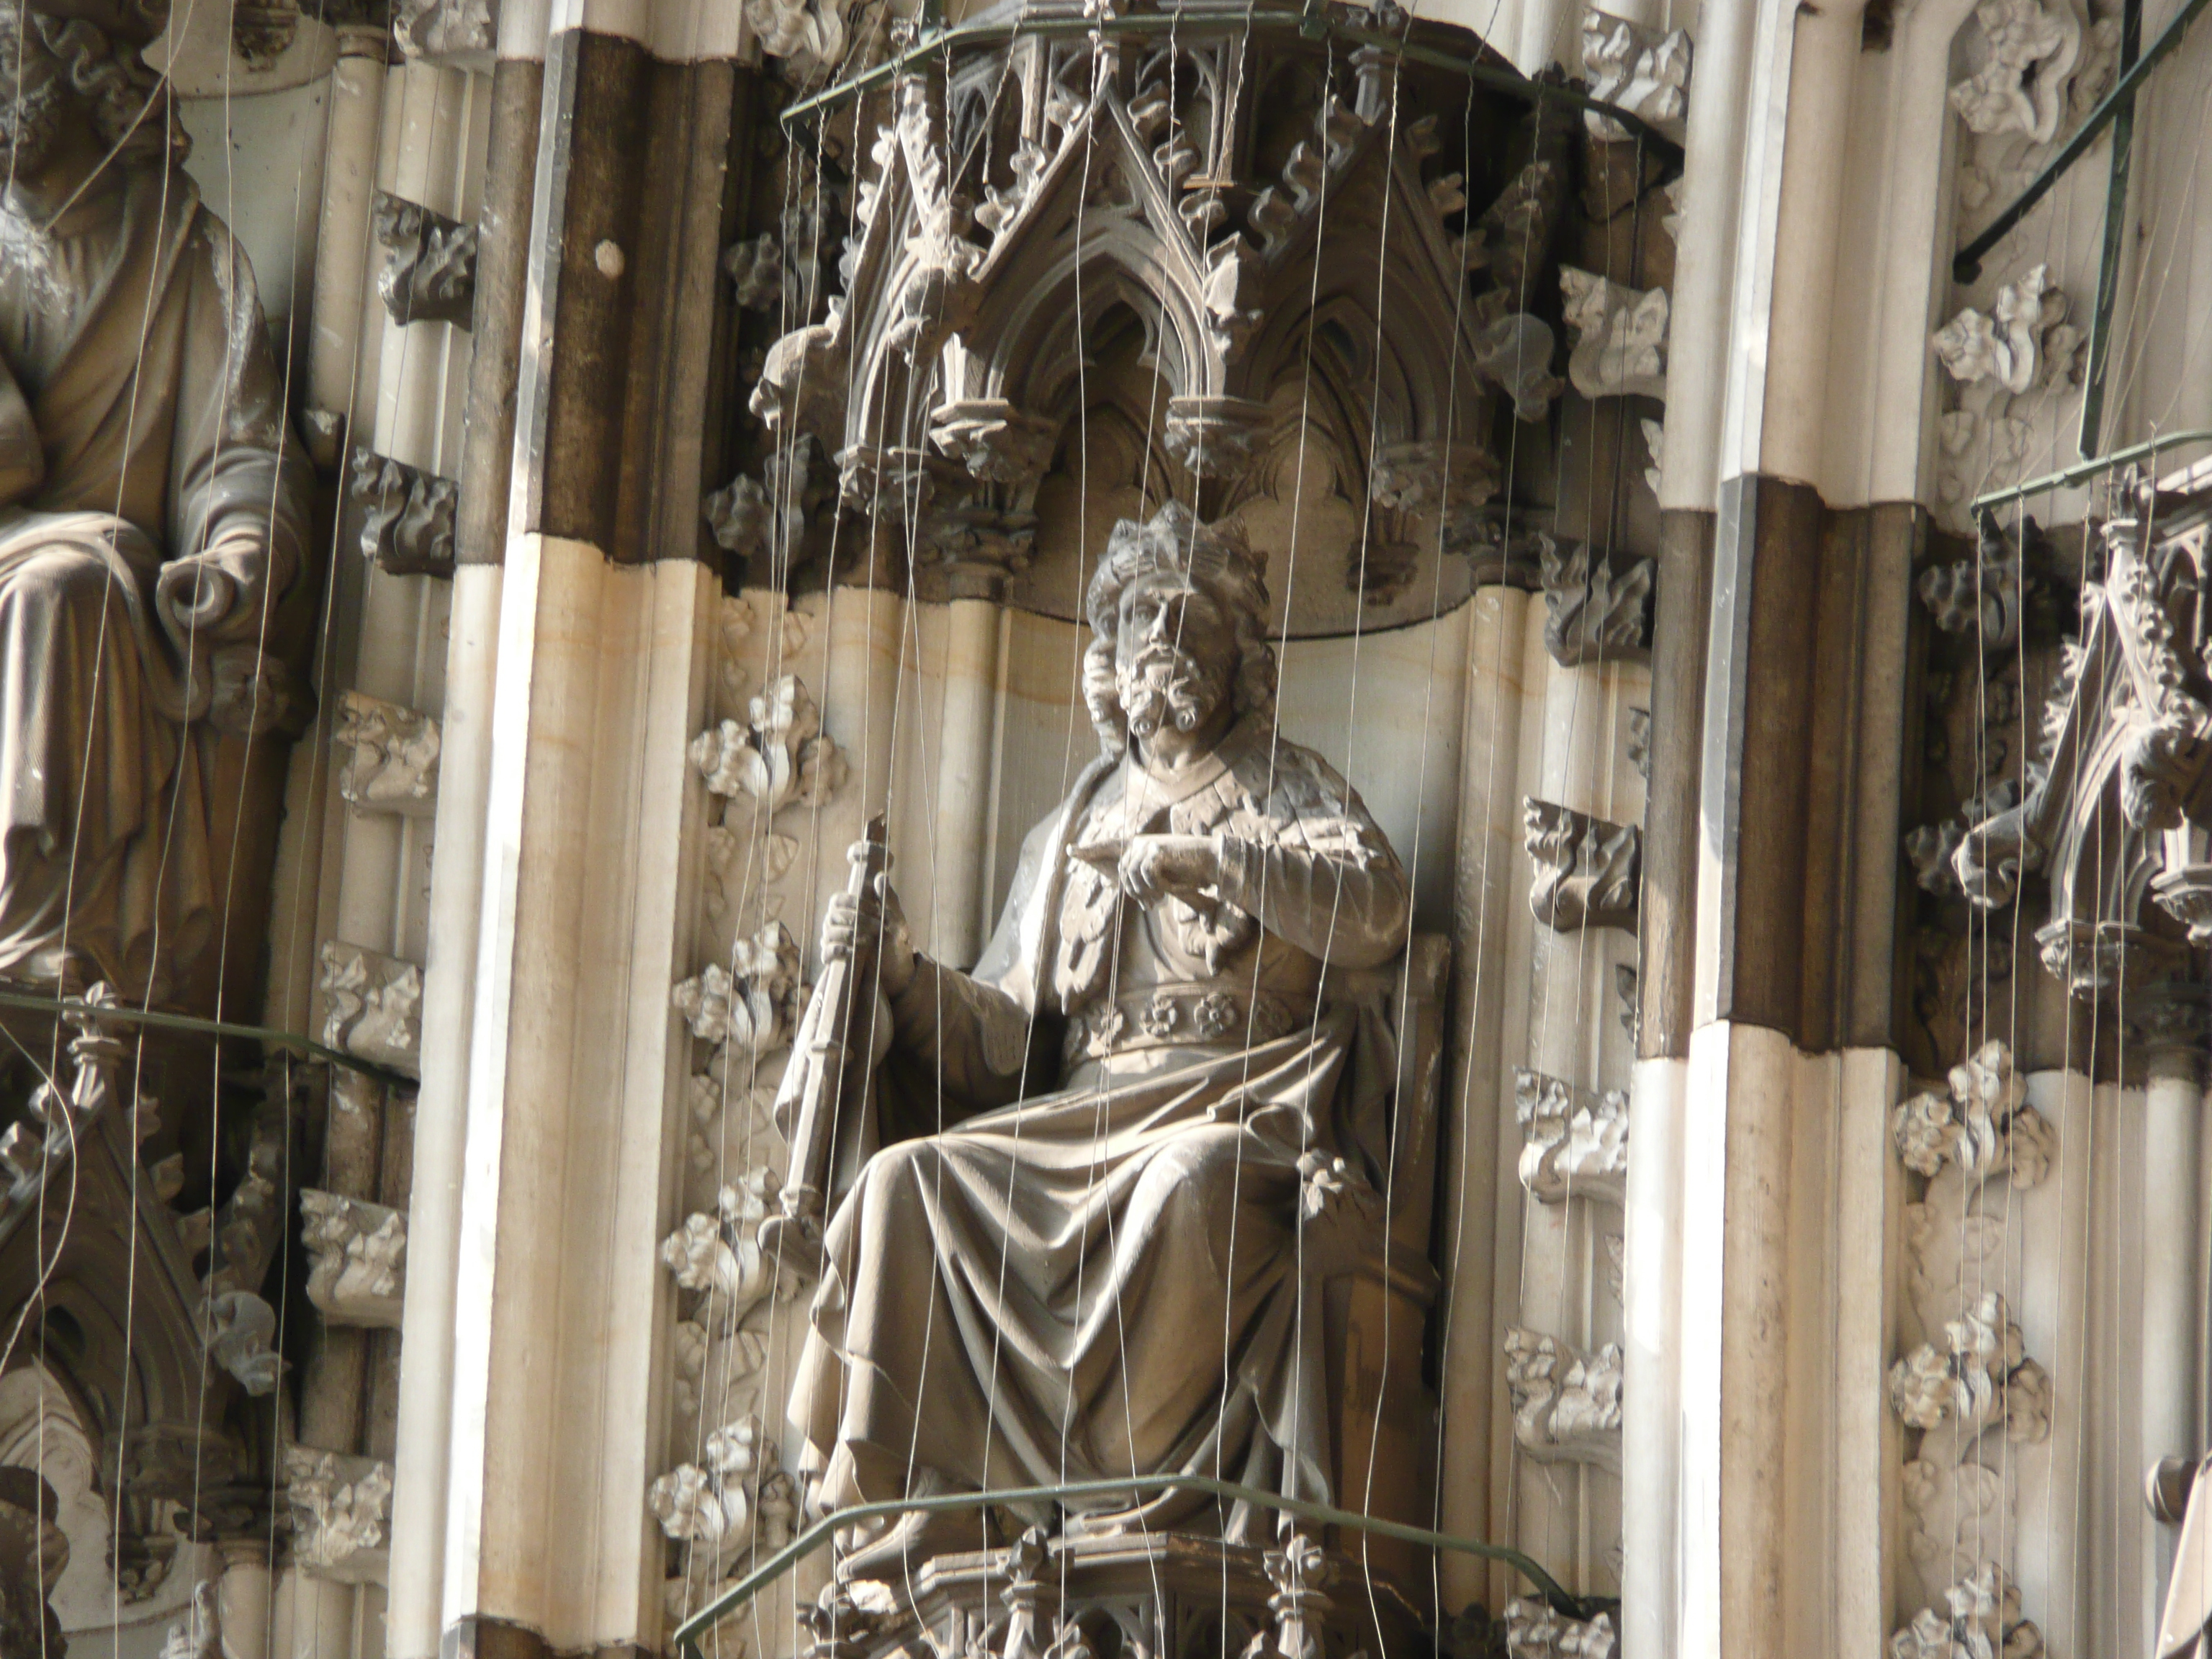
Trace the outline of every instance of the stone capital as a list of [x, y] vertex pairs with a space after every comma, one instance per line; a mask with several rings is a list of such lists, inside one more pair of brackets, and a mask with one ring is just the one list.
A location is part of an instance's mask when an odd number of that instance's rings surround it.
[[2152, 1080], [2179, 1079], [2201, 1083], [2204, 1075], [2208, 1039], [2212, 1037], [2212, 994], [2204, 985], [2163, 979], [2125, 994], [2123, 1008], [2124, 1040], [2143, 1054]]

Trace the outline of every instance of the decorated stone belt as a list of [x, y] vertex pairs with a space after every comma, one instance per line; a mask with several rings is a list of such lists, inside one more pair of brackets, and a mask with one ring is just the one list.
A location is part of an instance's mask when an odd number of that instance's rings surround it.
[[1065, 1054], [1069, 1063], [1142, 1048], [1172, 1045], [1255, 1046], [1287, 1035], [1298, 1024], [1295, 1012], [1285, 1000], [1264, 991], [1251, 995], [1207, 984], [1173, 984], [1153, 987], [1123, 996], [1112, 1004], [1085, 1011], [1069, 1020]]

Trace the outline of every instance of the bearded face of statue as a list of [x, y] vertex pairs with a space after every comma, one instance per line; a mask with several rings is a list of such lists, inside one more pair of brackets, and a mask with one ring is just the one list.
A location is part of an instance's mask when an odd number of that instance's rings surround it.
[[1157, 573], [1131, 583], [1121, 594], [1115, 636], [1115, 690], [1132, 735], [1141, 743], [1169, 726], [1183, 733], [1197, 730], [1225, 706], [1238, 656], [1236, 633], [1231, 621], [1206, 593], [1175, 573]]
[[42, 177], [59, 146], [72, 95], [62, 65], [53, 58], [19, 11], [0, 10], [0, 185]]

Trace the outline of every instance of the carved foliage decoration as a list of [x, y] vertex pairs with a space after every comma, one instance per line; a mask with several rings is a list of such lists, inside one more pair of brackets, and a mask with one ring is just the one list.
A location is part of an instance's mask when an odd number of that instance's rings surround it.
[[1587, 1462], [1616, 1473], [1620, 1472], [1623, 1361], [1620, 1346], [1608, 1343], [1593, 1353], [1583, 1352], [1550, 1335], [1517, 1326], [1510, 1328], [1505, 1335], [1506, 1376], [1513, 1411], [1515, 1439], [1523, 1452], [1536, 1462]]
[[459, 486], [453, 482], [357, 446], [353, 453], [349, 495], [361, 518], [361, 551], [386, 574], [451, 577], [455, 565], [454, 537]]
[[392, 20], [393, 36], [409, 59], [442, 59], [487, 58], [496, 49], [496, 0], [398, 0]]
[[689, 756], [713, 794], [729, 799], [745, 795], [753, 805], [738, 810], [769, 817], [787, 805], [819, 805], [843, 783], [847, 764], [835, 741], [822, 731], [820, 710], [796, 676], [780, 677], [750, 701], [748, 720], [726, 720], [693, 739]]
[[1575, 337], [1569, 361], [1569, 380], [1587, 398], [1633, 394], [1665, 398], [1670, 300], [1663, 287], [1640, 291], [1585, 270], [1563, 266], [1560, 274], [1566, 324]]
[[[1972, 1559], [2011, 1535], [2003, 1445], [2040, 1443], [2050, 1436], [2051, 1406], [2051, 1378], [2025, 1352], [2021, 1331], [1994, 1285], [2005, 1279], [2006, 1217], [2017, 1212], [2013, 1195], [2041, 1184], [2054, 1157], [2055, 1136], [2047, 1121], [2029, 1104], [2004, 1045], [1990, 1042], [1953, 1070], [1943, 1089], [1913, 1096], [1893, 1113], [1892, 1135], [1902, 1163], [1925, 1187], [1903, 1217], [1911, 1321], [1923, 1336], [1892, 1368], [1887, 1383], [1893, 1410], [1919, 1442], [1903, 1470], [1907, 1553], [1919, 1578], [1924, 1616], [1944, 1605], [1957, 1562]], [[1899, 1636], [1917, 1641], [1931, 1629], [1923, 1615]], [[2010, 1188], [1993, 1199], [1992, 1184]]]
[[341, 694], [334, 738], [353, 751], [338, 778], [340, 795], [356, 810], [422, 817], [434, 812], [441, 737], [437, 722], [429, 716], [350, 689]]
[[1529, 906], [1539, 922], [1562, 933], [1598, 925], [1633, 928], [1640, 885], [1641, 833], [1638, 826], [1617, 824], [1531, 796], [1523, 801], [1524, 844], [1535, 866]]
[[1563, 555], [1548, 536], [1538, 536], [1547, 613], [1545, 640], [1547, 651], [1561, 666], [1640, 657], [1648, 647], [1656, 562], [1649, 557], [1635, 559], [1621, 568], [1586, 544], [1577, 544]]
[[1507, 1603], [1503, 1618], [1506, 1636], [1505, 1650], [1509, 1659], [1612, 1659], [1617, 1650], [1617, 1636], [1610, 1613], [1600, 1613], [1589, 1620], [1578, 1620], [1558, 1613], [1540, 1597], [1516, 1597]]
[[1626, 1091], [1608, 1091], [1601, 1095], [1574, 1088], [1568, 1081], [1526, 1068], [1515, 1072], [1515, 1107], [1525, 1139], [1518, 1170], [1522, 1186], [1542, 1202], [1558, 1204], [1574, 1195], [1618, 1204], [1624, 1203], [1628, 1152], [1629, 1097]]
[[393, 1486], [391, 1463], [293, 1445], [283, 1449], [284, 1494], [290, 1518], [294, 1557], [303, 1569], [318, 1577], [354, 1584], [383, 1581], [387, 1577], [389, 1504]]
[[299, 1194], [302, 1215], [302, 1241], [311, 1264], [307, 1293], [330, 1325], [398, 1328], [401, 1323], [408, 1220], [404, 1211], [316, 1189], [303, 1188]]
[[[1627, 111], [1677, 139], [1682, 133], [1693, 48], [1686, 31], [1679, 29], [1661, 33], [1593, 9], [1583, 15], [1580, 41], [1582, 60], [1590, 97]], [[1619, 142], [1632, 137], [1623, 123], [1592, 110], [1584, 118], [1588, 131], [1595, 138]]]
[[471, 315], [479, 238], [478, 228], [380, 190], [373, 197], [372, 222], [374, 234], [388, 255], [376, 283], [380, 298], [394, 323], [440, 322], [468, 327]]
[[1949, 104], [1976, 133], [2019, 132], [2039, 145], [2053, 139], [2066, 106], [2066, 84], [2081, 51], [2082, 25], [2073, 8], [2063, 2], [2046, 7], [2040, 0], [1982, 0], [1975, 12], [1985, 56], [1979, 70], [1949, 88]]
[[334, 939], [322, 946], [319, 991], [326, 1000], [322, 1039], [325, 1046], [418, 1076], [422, 974], [419, 965]]

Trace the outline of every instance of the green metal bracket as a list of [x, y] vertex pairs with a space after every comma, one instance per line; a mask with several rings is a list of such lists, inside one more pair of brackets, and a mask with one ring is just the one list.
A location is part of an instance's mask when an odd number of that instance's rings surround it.
[[[1487, 89], [1528, 103], [1553, 103], [1607, 115], [1634, 134], [1662, 163], [1656, 185], [1679, 176], [1683, 162], [1682, 148], [1634, 113], [1563, 85], [1530, 80], [1492, 64], [1405, 40], [1397, 35], [1335, 21], [1310, 4], [1299, 11], [1258, 10], [1220, 20], [1222, 27], [1237, 29], [1281, 29], [1387, 51], [1407, 62], [1455, 71]], [[917, 38], [878, 64], [787, 106], [780, 117], [786, 127], [813, 118], [892, 82], [908, 64], [920, 58], [954, 49], [1003, 44], [1027, 37], [1138, 36], [1194, 32], [1198, 21], [1170, 13], [1148, 13], [1103, 19], [1060, 17], [933, 27], [926, 20]]]
[[674, 1638], [684, 1659], [706, 1659], [701, 1638], [832, 1539], [836, 1532], [861, 1521], [916, 1511], [949, 1511], [993, 1505], [1058, 1503], [1068, 1498], [1164, 1491], [1195, 1492], [1272, 1510], [1327, 1525], [1511, 1565], [1534, 1583], [1555, 1610], [1569, 1617], [1587, 1618], [1617, 1605], [1607, 1598], [1577, 1598], [1560, 1586], [1538, 1562], [1517, 1550], [1385, 1520], [1210, 1477], [1170, 1475], [1091, 1480], [866, 1504], [842, 1510], [816, 1524], [678, 1627]]
[[416, 1091], [419, 1080], [398, 1071], [325, 1046], [303, 1036], [268, 1028], [114, 1005], [94, 1004], [79, 998], [37, 995], [0, 990], [0, 1007], [23, 1010], [57, 1018], [75, 1013], [102, 1023], [228, 1036], [258, 1042], [268, 1047], [306, 1055], [362, 1074], [388, 1087]]
[[2074, 486], [2114, 470], [2154, 457], [2166, 450], [2197, 443], [2212, 444], [2212, 428], [2195, 428], [2171, 433], [2083, 461], [2066, 469], [1977, 496], [1968, 509], [1976, 520], [1998, 507], [2033, 495]]
[[2188, 0], [2146, 52], [2124, 70], [2117, 83], [2021, 194], [1954, 258], [1954, 280], [1969, 284], [1979, 277], [1981, 261], [2026, 216], [2124, 109], [2131, 111], [2135, 92], [2147, 76], [2179, 42], [2208, 0]]

